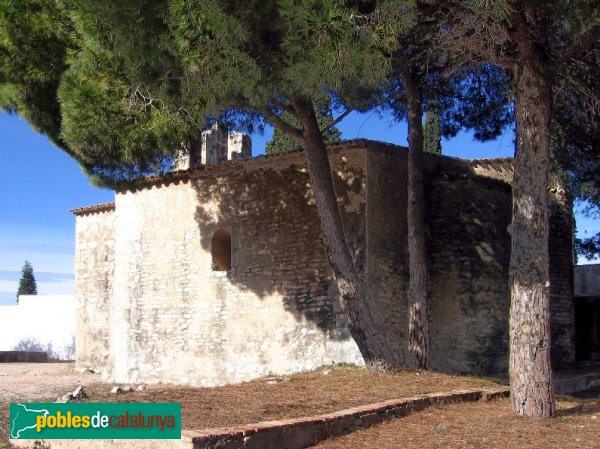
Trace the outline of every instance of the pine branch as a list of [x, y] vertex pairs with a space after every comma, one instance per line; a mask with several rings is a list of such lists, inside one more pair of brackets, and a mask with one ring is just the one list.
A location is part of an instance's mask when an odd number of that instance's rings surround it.
[[321, 133], [324, 134], [328, 131], [334, 127], [353, 111], [352, 110], [351, 108], [347, 108], [346, 110], [329, 125], [323, 129], [321, 129]]
[[522, 55], [528, 60], [532, 60], [536, 59], [535, 41], [536, 42], [535, 37], [531, 31], [531, 25], [527, 24], [526, 18], [522, 14], [518, 6], [513, 2], [510, 3], [510, 20], [514, 30], [510, 33], [521, 55]]
[[564, 63], [584, 53], [589, 49], [600, 41], [600, 25], [597, 25], [590, 30], [570, 46], [566, 48], [557, 55], [556, 62], [560, 64]]
[[280, 131], [288, 135], [301, 142], [303, 142], [303, 134], [301, 130], [289, 124], [283, 120], [269, 108], [265, 106], [261, 111], [267, 121], [276, 128]]

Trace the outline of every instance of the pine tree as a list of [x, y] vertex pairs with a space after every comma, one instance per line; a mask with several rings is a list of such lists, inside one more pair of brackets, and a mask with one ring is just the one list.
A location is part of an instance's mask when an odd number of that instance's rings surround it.
[[22, 270], [22, 274], [21, 276], [17, 293], [17, 303], [18, 305], [20, 295], [37, 295], [37, 286], [32, 266], [29, 261], [25, 261]]
[[[435, 15], [447, 32], [445, 44], [448, 50], [465, 58], [484, 59], [509, 70], [513, 78], [516, 124], [516, 153], [513, 182], [513, 218], [510, 228], [512, 243], [509, 273], [511, 292], [510, 325], [510, 358], [511, 402], [514, 413], [548, 419], [556, 412], [550, 353], [550, 294], [548, 199], [550, 159], [550, 126], [555, 112], [563, 112], [553, 107], [555, 97], [561, 95], [561, 82], [571, 84], [569, 72], [578, 64], [589, 67], [598, 79], [598, 53], [600, 49], [600, 16], [597, 2], [589, 0], [545, 2], [508, 0], [477, 2], [470, 0], [435, 0], [421, 5]], [[585, 97], [579, 93], [574, 97], [585, 102]], [[581, 110], [581, 105], [575, 104], [575, 111]], [[587, 65], [582, 61], [590, 55]]]
[[[360, 31], [376, 20], [379, 12], [369, 8], [368, 2], [307, 1], [154, 1], [133, 0], [114, 6], [114, 2], [81, 0], [67, 3], [76, 10], [56, 22], [77, 42], [61, 52], [46, 51], [48, 26], [34, 27], [18, 35], [25, 41], [3, 48], [28, 18], [41, 8], [27, 8], [28, 2], [3, 2], [2, 14], [8, 13], [10, 27], [0, 22], [0, 40], [3, 70], [0, 77], [0, 98], [22, 79], [28, 82], [37, 71], [30, 69], [11, 71], [12, 60], [23, 52], [20, 48], [37, 48], [34, 70], [49, 59], [52, 67], [67, 69], [53, 78], [42, 75], [39, 79], [59, 79], [49, 90], [58, 88], [61, 110], [60, 136], [87, 171], [107, 181], [135, 176], [147, 168], [160, 167], [160, 158], [197, 138], [202, 121], [232, 109], [250, 111], [303, 144], [327, 251], [336, 276], [351, 331], [368, 363], [386, 355], [385, 342], [376, 334], [366, 299], [366, 285], [354, 263], [343, 232], [322, 133], [315, 115], [315, 100], [331, 90], [367, 92], [383, 83], [390, 60], [377, 50], [396, 37], [395, 24], [377, 26], [375, 46]], [[549, 126], [554, 93], [562, 92], [555, 84], [599, 38], [597, 6], [590, 0], [549, 2], [515, 1], [432, 0], [418, 5], [431, 8], [449, 41], [445, 45], [465, 59], [490, 61], [509, 71], [514, 80], [517, 118], [517, 151], [512, 232], [511, 281], [513, 307], [511, 325], [511, 361], [513, 408], [518, 412], [547, 418], [554, 413], [548, 342], [548, 265], [547, 186]], [[56, 112], [51, 106], [34, 104], [36, 85], [16, 102], [0, 105], [24, 115], [33, 104], [44, 112]], [[407, 1], [383, 1], [372, 3], [404, 12]], [[295, 127], [281, 118], [286, 111], [300, 123]], [[66, 55], [60, 62], [54, 58], [58, 53]], [[536, 354], [533, 364], [527, 354]], [[13, 20], [12, 11], [22, 15]], [[25, 7], [10, 10], [14, 4]], [[52, 101], [57, 95], [45, 95]]]
[[[597, 101], [600, 91], [600, 76], [597, 61], [600, 54], [600, 50], [580, 56], [576, 62], [568, 66], [566, 76], [559, 78], [558, 94], [555, 98], [553, 117], [553, 145], [567, 151], [562, 153], [561, 161], [562, 169], [569, 173], [574, 196], [583, 201], [586, 206], [583, 212], [590, 218], [600, 219], [600, 126], [600, 106]], [[578, 254], [590, 260], [600, 255], [600, 232], [580, 239], [575, 239], [575, 246]]]
[[56, 145], [72, 156], [72, 152], [60, 136], [61, 126], [60, 105], [57, 96], [57, 90], [63, 74], [67, 67], [67, 53], [75, 49], [75, 36], [70, 22], [61, 8], [55, 0], [35, 0], [11, 1], [1, 0], [0, 5], [0, 108], [10, 113], [17, 113], [23, 118], [36, 130], [44, 134]]
[[[323, 132], [324, 142], [329, 143], [341, 140], [341, 133], [338, 128], [332, 125], [334, 121], [333, 115], [329, 106], [329, 101], [317, 104], [315, 110], [316, 116], [319, 127]], [[295, 139], [276, 128], [271, 139], [266, 143], [265, 152], [268, 154], [275, 154], [298, 150], [302, 148], [301, 144]], [[300, 125], [297, 120], [289, 114], [283, 113], [281, 117], [288, 124], [296, 127]]]
[[[62, 107], [62, 136], [78, 157], [91, 167], [90, 171], [108, 184], [137, 176], [160, 156], [198, 139], [201, 125], [209, 118], [219, 118], [233, 110], [246, 113], [229, 115], [229, 119], [241, 119], [239, 129], [266, 122], [297, 141], [303, 147], [324, 242], [340, 293], [342, 306], [348, 318], [350, 331], [367, 365], [383, 369], [399, 364], [389, 342], [378, 330], [362, 268], [354, 259], [346, 238], [334, 188], [324, 134], [318, 119], [318, 105], [324, 96], [340, 98], [340, 91], [372, 91], [383, 82], [389, 65], [385, 54], [372, 51], [372, 39], [358, 34], [352, 25], [357, 11], [336, 1], [250, 0], [245, 2], [192, 0], [158, 1], [131, 0], [115, 7], [112, 1], [82, 0], [68, 5], [74, 9], [69, 16], [80, 36], [81, 49], [70, 60], [58, 92]], [[347, 115], [352, 108], [347, 108], [331, 125]]]
[[433, 109], [429, 109], [426, 113], [425, 123], [423, 127], [424, 138], [423, 149], [426, 152], [437, 154], [442, 154], [441, 140], [442, 134], [440, 118], [439, 113]]
[[[417, 369], [428, 369], [430, 358], [429, 312], [428, 283], [425, 219], [425, 181], [428, 175], [423, 160], [423, 154], [426, 150], [425, 131], [423, 123], [424, 105], [440, 105], [445, 114], [446, 135], [453, 135], [462, 127], [474, 128], [476, 136], [482, 140], [499, 134], [510, 117], [506, 110], [507, 101], [502, 73], [487, 64], [474, 64], [470, 67], [463, 67], [444, 55], [445, 50], [437, 46], [439, 27], [429, 14], [420, 14], [411, 2], [400, 0], [398, 11], [393, 12], [387, 21], [403, 23], [394, 36], [396, 43], [391, 59], [392, 65], [391, 82], [387, 93], [388, 104], [398, 118], [407, 118], [409, 140], [407, 189], [408, 193], [407, 220], [409, 265], [408, 300], [408, 365]], [[437, 128], [430, 129], [431, 147], [435, 151], [442, 133], [442, 123], [438, 115]], [[451, 66], [457, 75], [448, 79], [447, 72]], [[474, 88], [480, 92], [475, 95], [468, 95]]]
[[[265, 144], [265, 152], [270, 155], [300, 150], [302, 148], [300, 143], [297, 140], [275, 128], [271, 139]], [[284, 113], [280, 118], [291, 126], [299, 126], [298, 122], [288, 115]]]

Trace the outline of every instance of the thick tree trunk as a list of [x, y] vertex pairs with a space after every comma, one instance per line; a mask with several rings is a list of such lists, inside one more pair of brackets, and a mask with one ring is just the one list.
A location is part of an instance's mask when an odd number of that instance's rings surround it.
[[408, 293], [409, 319], [409, 353], [415, 368], [420, 369], [429, 369], [428, 294], [428, 282], [425, 235], [425, 222], [424, 218], [425, 204], [423, 165], [423, 128], [422, 95], [419, 87], [406, 67], [404, 76], [408, 99], [409, 148], [408, 163], [408, 197], [407, 216], [408, 236], [409, 270], [410, 275]]
[[548, 181], [550, 118], [552, 97], [549, 71], [536, 59], [517, 68], [516, 74], [517, 152], [513, 185], [513, 219], [511, 227], [512, 247], [510, 266], [511, 307], [510, 312], [510, 360], [509, 364], [512, 408], [514, 413], [541, 418], [548, 418], [554, 415], [555, 407], [550, 356], [549, 262], [548, 247]]
[[379, 330], [368, 302], [366, 283], [363, 275], [356, 268], [345, 238], [341, 216], [336, 197], [328, 154], [315, 115], [312, 103], [307, 100], [299, 100], [294, 103], [294, 108], [303, 126], [303, 144], [307, 159], [309, 174], [314, 194], [318, 214], [321, 224], [324, 244], [331, 264], [333, 268], [341, 298], [342, 308], [347, 317], [350, 331], [368, 367], [378, 370], [387, 370], [397, 366], [392, 351]]

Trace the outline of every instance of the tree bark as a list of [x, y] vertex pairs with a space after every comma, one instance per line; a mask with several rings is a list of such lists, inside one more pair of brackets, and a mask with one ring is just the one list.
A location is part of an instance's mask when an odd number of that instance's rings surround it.
[[328, 155], [316, 118], [312, 103], [305, 99], [299, 99], [294, 104], [294, 108], [303, 128], [302, 141], [307, 159], [308, 169], [322, 230], [324, 244], [335, 276], [341, 299], [341, 306], [348, 319], [349, 329], [368, 367], [377, 370], [388, 370], [397, 366], [392, 352], [381, 331], [377, 329], [377, 324], [368, 301], [366, 283], [363, 274], [357, 270], [345, 237], [341, 216], [334, 187]]
[[552, 103], [551, 83], [548, 75], [550, 71], [539, 58], [523, 56], [524, 63], [515, 69], [516, 94], [517, 151], [513, 184], [513, 218], [511, 227], [512, 243], [510, 266], [511, 307], [510, 312], [510, 360], [509, 364], [512, 410], [518, 414], [541, 418], [549, 418], [555, 414], [555, 407], [550, 358], [549, 260], [548, 247], [548, 185], [550, 118]]
[[403, 76], [407, 92], [409, 134], [408, 175], [408, 195], [407, 216], [408, 236], [409, 270], [410, 275], [408, 293], [409, 319], [409, 353], [413, 366], [418, 369], [429, 369], [428, 294], [428, 279], [426, 253], [424, 208], [425, 204], [423, 164], [423, 146], [424, 138], [422, 121], [423, 117], [422, 104], [422, 95], [418, 83], [410, 72], [407, 66], [403, 66]]

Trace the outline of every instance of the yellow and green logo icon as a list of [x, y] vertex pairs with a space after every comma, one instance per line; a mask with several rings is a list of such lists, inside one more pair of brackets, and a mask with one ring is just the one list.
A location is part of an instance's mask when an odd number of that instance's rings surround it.
[[10, 403], [10, 439], [181, 439], [181, 403]]

